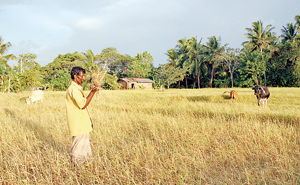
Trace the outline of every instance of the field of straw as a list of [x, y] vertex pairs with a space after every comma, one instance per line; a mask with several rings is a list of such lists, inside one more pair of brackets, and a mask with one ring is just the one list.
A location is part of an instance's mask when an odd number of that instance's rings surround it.
[[238, 93], [237, 102], [221, 95], [230, 89], [148, 90], [128, 90], [102, 91], [94, 98], [89, 107], [90, 112], [94, 122], [94, 130], [91, 134], [91, 144], [94, 157], [93, 161], [74, 167], [69, 160], [69, 153], [71, 142], [66, 120], [66, 114], [64, 98], [66, 92], [45, 92], [44, 102], [40, 103], [27, 105], [23, 99], [31, 93], [27, 92], [20, 93], [0, 94], [0, 175], [0, 183], [5, 184], [300, 184], [300, 88], [270, 88], [271, 95], [267, 106], [260, 108], [251, 88], [234, 88]]

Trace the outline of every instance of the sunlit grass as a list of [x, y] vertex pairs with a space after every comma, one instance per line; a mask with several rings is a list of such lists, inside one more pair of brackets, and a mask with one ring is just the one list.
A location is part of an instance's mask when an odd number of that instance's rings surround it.
[[30, 93], [8, 94], [0, 94], [1, 107], [0, 112], [1, 119], [0, 136], [0, 181], [5, 183], [18, 184], [43, 184], [47, 183], [64, 184], [224, 184], [299, 184], [300, 178], [300, 162], [299, 149], [300, 143], [299, 128], [300, 88], [270, 88], [271, 95], [267, 106], [263, 107], [257, 106], [257, 101], [251, 88], [234, 88], [238, 93], [238, 101], [233, 101], [222, 96], [223, 92], [229, 89], [210, 89], [131, 91], [102, 91], [94, 99], [89, 107], [94, 123], [94, 130], [91, 134], [91, 141], [94, 160], [89, 164], [76, 167], [72, 166], [69, 161], [69, 153], [71, 141], [66, 121], [66, 113], [64, 101], [65, 92], [45, 92], [44, 103], [26, 105], [24, 98]]

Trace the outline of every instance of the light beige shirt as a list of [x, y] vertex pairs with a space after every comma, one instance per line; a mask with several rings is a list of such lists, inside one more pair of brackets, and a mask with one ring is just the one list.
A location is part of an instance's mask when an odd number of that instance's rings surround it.
[[67, 112], [67, 119], [70, 132], [71, 136], [76, 136], [84, 134], [89, 132], [93, 130], [91, 124], [91, 119], [87, 109], [82, 109], [86, 103], [86, 99], [84, 96], [83, 92], [82, 87], [73, 81], [72, 82], [67, 91], [65, 99]]

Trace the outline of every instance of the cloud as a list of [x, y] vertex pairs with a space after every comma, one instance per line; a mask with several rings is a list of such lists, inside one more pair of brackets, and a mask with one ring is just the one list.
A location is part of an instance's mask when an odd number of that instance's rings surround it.
[[105, 21], [101, 20], [103, 19], [92, 17], [88, 18], [85, 18], [78, 20], [75, 24], [77, 28], [87, 31], [95, 31], [100, 29], [104, 27], [105, 23]]
[[41, 44], [39, 44], [35, 42], [32, 40], [23, 40], [18, 43], [15, 43], [12, 48], [15, 54], [16, 53], [20, 54], [23, 53], [33, 53], [31, 52], [35, 51], [41, 47]]

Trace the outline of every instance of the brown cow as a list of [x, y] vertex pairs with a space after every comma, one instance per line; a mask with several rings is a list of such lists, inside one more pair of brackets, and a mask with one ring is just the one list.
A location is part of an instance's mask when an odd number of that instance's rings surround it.
[[234, 100], [236, 100], [238, 96], [238, 95], [237, 91], [233, 90], [232, 91], [228, 92], [230, 91], [225, 91], [223, 94], [227, 93], [226, 92], [230, 93], [230, 97]]

